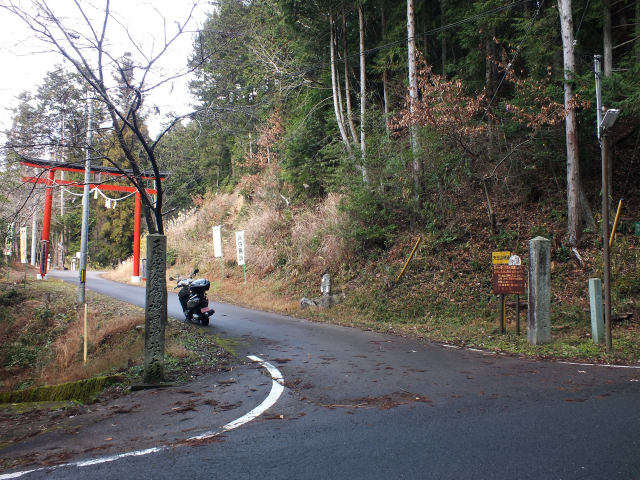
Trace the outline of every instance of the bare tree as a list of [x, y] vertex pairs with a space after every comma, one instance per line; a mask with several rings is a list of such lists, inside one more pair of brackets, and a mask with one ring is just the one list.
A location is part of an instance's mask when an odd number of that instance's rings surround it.
[[356, 148], [359, 147], [357, 135], [353, 117], [351, 99], [351, 87], [349, 79], [350, 75], [349, 58], [347, 43], [347, 28], [346, 15], [343, 8], [342, 16], [343, 32], [343, 51], [344, 73], [345, 78], [344, 82], [345, 86], [345, 95], [347, 116], [348, 124], [352, 139], [352, 141]]
[[[147, 51], [134, 40], [134, 34], [111, 12], [109, 0], [105, 0], [101, 8], [96, 8], [79, 0], [73, 0], [74, 15], [62, 14], [60, 4], [49, 0], [33, 0], [28, 8], [13, 0], [4, 0], [0, 7], [20, 20], [46, 45], [65, 59], [87, 84], [92, 96], [101, 103], [109, 118], [113, 133], [126, 161], [122, 164], [106, 157], [135, 187], [141, 196], [146, 223], [151, 234], [164, 234], [162, 209], [164, 194], [162, 183], [156, 180], [156, 199], [147, 193], [144, 177], [149, 176], [150, 170], [155, 178], [161, 178], [161, 173], [156, 154], [156, 148], [163, 137], [182, 117], [174, 117], [155, 139], [149, 138], [144, 121], [144, 100], [152, 92], [162, 85], [188, 73], [185, 69], [154, 78], [160, 60], [185, 32], [198, 3], [192, 3], [183, 21], [174, 23], [170, 32], [165, 19], [164, 38], [160, 45]], [[150, 325], [161, 325], [161, 367], [149, 375], [147, 371], [150, 349], [145, 341], [145, 381], [162, 381], [164, 374], [164, 323], [166, 319], [166, 282], [163, 271], [147, 283], [146, 340]], [[153, 308], [149, 306], [149, 292], [159, 292], [164, 288], [165, 293]], [[115, 46], [127, 39], [131, 55], [122, 55]], [[164, 271], [164, 260], [159, 264]], [[153, 355], [157, 356], [157, 344]]]
[[[87, 83], [95, 97], [106, 109], [119, 144], [133, 174], [128, 176], [142, 196], [147, 224], [151, 233], [163, 233], [162, 207], [163, 189], [161, 183], [157, 185], [157, 198], [155, 202], [146, 192], [142, 178], [146, 162], [156, 176], [160, 177], [160, 169], [156, 158], [155, 149], [162, 138], [182, 117], [175, 117], [155, 139], [149, 138], [144, 121], [144, 99], [161, 85], [186, 74], [186, 71], [175, 72], [159, 79], [151, 80], [152, 74], [160, 59], [186, 30], [197, 4], [193, 4], [184, 21], [176, 24], [174, 33], [165, 32], [164, 43], [154, 52], [146, 53], [134, 40], [130, 31], [123, 29], [130, 42], [129, 47], [139, 53], [139, 61], [132, 63], [124, 62], [131, 57], [122, 57], [115, 53], [107, 35], [112, 23], [122, 26], [111, 14], [110, 1], [105, 0], [101, 18], [96, 21], [79, 0], [73, 0], [81, 24], [72, 24], [51, 7], [52, 3], [46, 0], [34, 0], [34, 11], [27, 11], [11, 0], [0, 6], [20, 18], [39, 38], [72, 65]], [[108, 83], [112, 73], [128, 92], [124, 95]], [[125, 134], [128, 130], [135, 136], [135, 143], [125, 141]], [[141, 160], [136, 156], [134, 148], [141, 147], [145, 156]], [[132, 70], [138, 74], [134, 78], [131, 74]]]
[[331, 74], [332, 90], [334, 109], [339, 130], [342, 140], [349, 154], [351, 155], [351, 145], [347, 136], [347, 134], [342, 105], [340, 90], [339, 74], [338, 74], [336, 66], [335, 25], [332, 12], [329, 14], [330, 42], [330, 60]]

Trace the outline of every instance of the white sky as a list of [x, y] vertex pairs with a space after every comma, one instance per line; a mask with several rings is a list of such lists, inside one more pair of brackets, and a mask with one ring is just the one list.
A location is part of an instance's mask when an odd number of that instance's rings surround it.
[[[63, 60], [59, 54], [45, 51], [48, 46], [39, 41], [20, 20], [0, 8], [0, 65], [2, 69], [0, 76], [0, 132], [11, 127], [11, 109], [17, 106], [17, 95], [26, 90], [34, 93], [48, 71], [52, 71]], [[147, 55], [157, 52], [164, 44], [165, 21], [168, 34], [176, 33], [175, 22], [185, 22], [194, 0], [111, 0], [111, 11], [128, 29], [135, 41]], [[163, 115], [169, 112], [186, 113], [192, 100], [187, 88], [188, 78], [171, 82], [146, 100], [147, 107], [158, 106], [161, 116], [153, 116], [148, 122], [152, 135], [158, 133]], [[207, 1], [200, 1], [188, 26], [189, 31], [163, 55], [160, 75], [174, 74], [185, 66], [191, 52], [194, 33], [202, 25], [211, 6]], [[112, 33], [110, 40], [118, 56], [126, 51], [132, 51], [132, 45], [116, 22], [111, 22], [108, 31]], [[78, 17], [72, 0], [49, 0], [49, 4], [56, 14], [66, 17]], [[81, 0], [82, 6], [89, 12], [100, 12], [104, 5], [104, 0]], [[14, 0], [18, 3], [28, 5], [27, 1]], [[101, 28], [101, 18], [96, 27]], [[0, 139], [4, 142], [4, 134]], [[7, 0], [0, 0], [4, 4]]]

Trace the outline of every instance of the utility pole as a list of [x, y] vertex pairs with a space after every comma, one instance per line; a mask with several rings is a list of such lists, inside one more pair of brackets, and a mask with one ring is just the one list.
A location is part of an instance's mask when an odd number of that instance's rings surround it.
[[89, 96], [87, 93], [87, 104], [86, 108], [87, 116], [87, 143], [85, 161], [83, 201], [81, 240], [80, 273], [80, 280], [78, 290], [78, 304], [85, 304], [85, 293], [86, 275], [87, 261], [88, 239], [89, 212], [90, 194], [91, 149], [92, 143], [92, 124], [93, 106]]
[[595, 55], [594, 60], [597, 113], [597, 133], [601, 148], [602, 190], [602, 243], [604, 296], [605, 338], [606, 348], [608, 352], [612, 352], [611, 305], [610, 274], [609, 229], [609, 186], [608, 163], [610, 145], [609, 144], [609, 132], [617, 118], [619, 111], [615, 109], [610, 109], [606, 111], [603, 118], [602, 113], [604, 109], [602, 105], [601, 92], [601, 59], [600, 55]]
[[[65, 140], [65, 113], [63, 109], [61, 120], [61, 138], [59, 148], [59, 160], [61, 163], [65, 162], [64, 148]], [[64, 223], [63, 223], [60, 235], [60, 267], [64, 270], [65, 254], [65, 232]], [[63, 219], [65, 212], [65, 206], [64, 189], [60, 188], [60, 215]], [[61, 180], [65, 181], [65, 171], [61, 169]]]

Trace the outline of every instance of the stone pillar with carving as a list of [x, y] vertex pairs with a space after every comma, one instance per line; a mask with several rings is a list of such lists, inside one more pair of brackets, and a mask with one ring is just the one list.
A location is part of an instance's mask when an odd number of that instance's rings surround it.
[[167, 321], [167, 297], [166, 274], [166, 239], [164, 235], [153, 234], [147, 236], [147, 274], [145, 320], [144, 382], [150, 384], [164, 382], [164, 375], [165, 328]]
[[542, 237], [537, 237], [529, 241], [529, 304], [528, 311], [529, 315], [528, 324], [528, 342], [534, 346], [551, 342], [550, 323], [551, 311], [550, 307], [551, 289], [550, 241]]

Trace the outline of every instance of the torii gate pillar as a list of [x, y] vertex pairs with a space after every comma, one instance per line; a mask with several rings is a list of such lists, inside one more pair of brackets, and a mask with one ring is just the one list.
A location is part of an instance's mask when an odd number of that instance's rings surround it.
[[133, 254], [134, 258], [133, 267], [133, 273], [131, 279], [132, 283], [137, 283], [141, 281], [140, 272], [140, 244], [141, 222], [141, 196], [139, 192], [136, 192], [135, 196], [134, 219], [134, 239]]
[[53, 194], [52, 189], [55, 177], [55, 169], [49, 169], [46, 183], [45, 198], [41, 246], [40, 265], [40, 272], [37, 277], [39, 279], [45, 279], [47, 273], [48, 261], [51, 217]]

